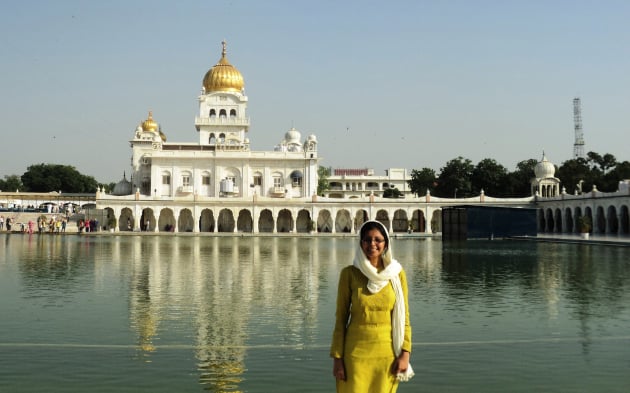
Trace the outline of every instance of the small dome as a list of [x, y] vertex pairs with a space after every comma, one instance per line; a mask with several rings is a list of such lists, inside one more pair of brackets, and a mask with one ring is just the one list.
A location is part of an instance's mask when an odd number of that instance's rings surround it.
[[218, 63], [206, 73], [203, 79], [203, 87], [206, 93], [219, 91], [238, 92], [242, 91], [244, 84], [244, 80], [242, 74], [233, 66], [228, 62], [226, 55], [226, 43], [224, 40], [221, 45], [223, 45], [222, 56]]
[[543, 157], [541, 161], [534, 167], [535, 177], [538, 179], [550, 178], [554, 177], [555, 173], [555, 166], [549, 161], [547, 159], [543, 152]]
[[297, 130], [295, 128], [291, 128], [285, 135], [285, 142], [288, 144], [300, 144], [301, 137], [301, 133]]
[[311, 134], [307, 137], [307, 141], [310, 142], [317, 142], [317, 139], [315, 135], [313, 134]]
[[152, 116], [152, 111], [149, 111], [148, 117], [142, 124], [142, 129], [145, 131], [150, 131], [154, 132], [158, 129], [158, 125], [154, 120]]
[[123, 178], [123, 179], [116, 184], [113, 189], [112, 194], [116, 196], [121, 196], [128, 195], [132, 194], [132, 186], [131, 182], [126, 180], [126, 176], [124, 173]]

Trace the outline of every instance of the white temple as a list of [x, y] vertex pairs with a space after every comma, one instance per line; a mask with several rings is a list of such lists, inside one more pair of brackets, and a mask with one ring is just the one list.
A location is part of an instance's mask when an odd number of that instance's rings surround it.
[[198, 132], [198, 143], [185, 143], [169, 142], [150, 111], [147, 119], [138, 126], [130, 143], [132, 148], [132, 191], [142, 195], [165, 198], [190, 195], [227, 198], [254, 196], [285, 198], [296, 198], [309, 197], [317, 193], [317, 171], [319, 159], [317, 153], [317, 138], [311, 134], [303, 141], [300, 132], [295, 129], [289, 130], [276, 148], [269, 151], [251, 151], [248, 137], [250, 121], [247, 115], [248, 98], [244, 93], [244, 81], [240, 72], [230, 64], [226, 56], [226, 45], [224, 41], [220, 61], [206, 73], [203, 79], [199, 103], [199, 111], [195, 119], [195, 126]]

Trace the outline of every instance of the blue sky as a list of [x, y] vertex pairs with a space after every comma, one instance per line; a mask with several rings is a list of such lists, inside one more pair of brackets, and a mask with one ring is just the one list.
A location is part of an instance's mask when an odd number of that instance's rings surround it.
[[543, 149], [550, 161], [559, 164], [572, 157], [574, 137], [572, 99], [581, 97], [586, 152], [611, 153], [619, 160], [630, 160], [627, 147], [630, 139], [626, 113], [630, 105], [630, 2], [624, 1], [253, 1], [27, 1], [4, 3], [0, 17], [0, 122], [0, 176], [25, 173], [28, 164], [47, 163], [70, 165], [104, 183], [118, 181], [129, 168], [133, 131], [150, 109], [171, 142], [197, 142], [194, 124], [202, 77], [220, 58], [222, 39], [228, 41], [228, 59], [244, 76], [251, 123], [249, 135], [253, 150], [271, 150], [293, 125], [305, 136], [317, 135], [322, 165], [347, 168], [374, 168], [379, 175], [388, 167], [439, 169], [458, 155], [471, 159], [474, 164], [484, 158], [493, 158], [512, 171], [519, 161], [541, 157]]

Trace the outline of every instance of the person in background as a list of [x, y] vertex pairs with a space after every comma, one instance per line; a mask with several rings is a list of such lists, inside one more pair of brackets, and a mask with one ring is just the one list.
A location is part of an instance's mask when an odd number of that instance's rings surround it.
[[385, 227], [379, 221], [366, 221], [360, 229], [358, 245], [352, 265], [344, 267], [340, 274], [337, 297], [336, 319], [330, 352], [333, 362], [333, 375], [336, 380], [337, 393], [380, 393], [397, 391], [399, 381], [408, 381], [414, 374], [409, 362], [411, 349], [411, 327], [409, 322], [408, 297], [406, 274], [399, 262], [393, 259], [389, 235]]

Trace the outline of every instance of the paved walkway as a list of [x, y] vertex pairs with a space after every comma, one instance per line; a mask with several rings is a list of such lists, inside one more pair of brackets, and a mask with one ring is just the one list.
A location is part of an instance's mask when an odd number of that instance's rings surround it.
[[571, 243], [593, 244], [608, 245], [613, 245], [626, 247], [630, 247], [630, 238], [629, 236], [597, 235], [589, 234], [589, 239], [584, 239], [581, 235], [575, 234], [539, 234], [535, 237], [516, 237], [513, 239], [522, 240], [548, 242]]

